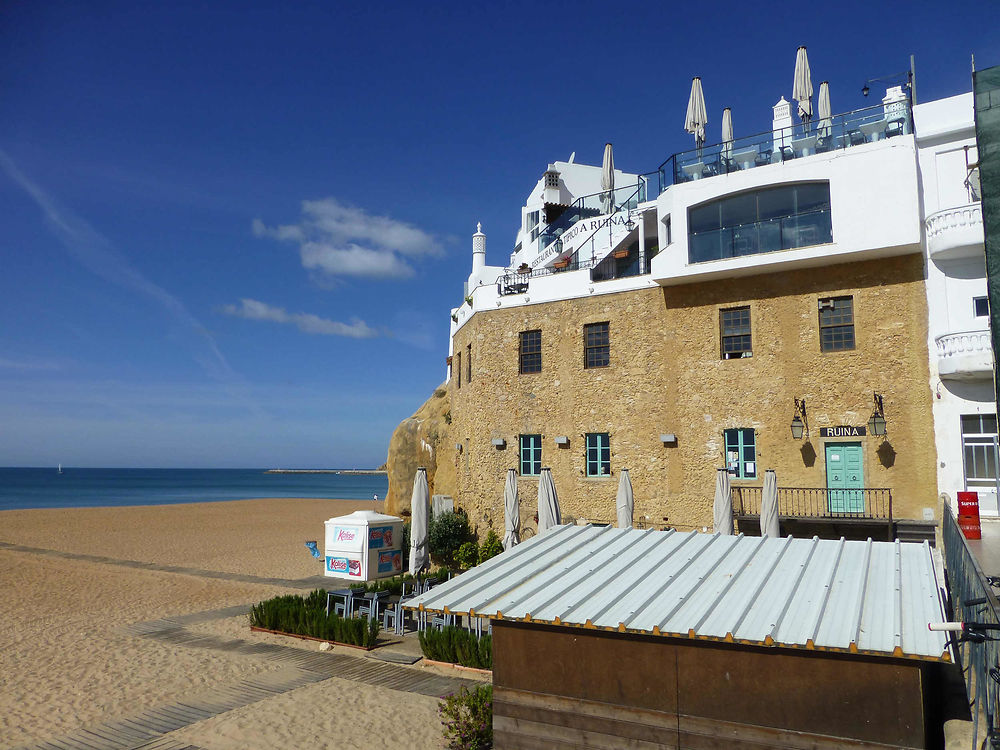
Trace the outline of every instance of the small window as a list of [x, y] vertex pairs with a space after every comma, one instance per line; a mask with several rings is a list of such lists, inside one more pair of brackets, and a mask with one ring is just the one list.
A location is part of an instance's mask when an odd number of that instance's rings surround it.
[[609, 433], [586, 433], [586, 475], [589, 477], [610, 476], [610, 454]]
[[609, 366], [610, 359], [609, 332], [609, 322], [589, 324], [584, 326], [584, 365], [585, 369]]
[[834, 351], [851, 350], [855, 348], [855, 336], [853, 312], [853, 297], [849, 296], [819, 299], [819, 318], [821, 351], [827, 352]]
[[738, 479], [753, 479], [757, 477], [756, 462], [755, 434], [753, 428], [737, 428], [724, 430], [724, 434], [726, 457], [726, 466], [730, 475]]
[[461, 379], [462, 375], [461, 364], [461, 352], [455, 354], [455, 370], [457, 381], [457, 388], [461, 388]]
[[471, 384], [472, 376], [472, 363], [471, 344], [466, 346], [466, 382]]
[[752, 356], [750, 308], [747, 306], [736, 308], [720, 310], [721, 348], [721, 355], [723, 359], [747, 358]]
[[523, 476], [535, 476], [540, 475], [541, 467], [541, 435], [535, 434], [520, 436], [520, 474]]
[[975, 317], [989, 317], [989, 308], [988, 297], [977, 297], [973, 299], [974, 305], [974, 311]]
[[530, 231], [539, 225], [540, 211], [536, 210], [536, 211], [526, 213], [525, 222], [525, 231]]
[[529, 330], [520, 333], [519, 356], [519, 373], [526, 374], [541, 372], [542, 368], [541, 347], [541, 341], [542, 335], [541, 330]]

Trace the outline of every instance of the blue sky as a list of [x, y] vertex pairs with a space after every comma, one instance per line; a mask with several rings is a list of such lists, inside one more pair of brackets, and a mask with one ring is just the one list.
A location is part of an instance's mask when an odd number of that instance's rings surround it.
[[548, 163], [577, 151], [577, 161], [599, 164], [605, 141], [614, 143], [616, 167], [633, 172], [653, 171], [669, 154], [692, 146], [682, 124], [692, 75], [702, 76], [709, 113], [708, 141], [718, 141], [722, 107], [731, 106], [737, 137], [769, 129], [773, 102], [790, 95], [796, 47], [807, 44], [815, 87], [829, 79], [834, 112], [861, 107], [864, 80], [903, 71], [915, 53], [918, 100], [940, 98], [970, 90], [970, 54], [981, 68], [1000, 63], [1000, 30], [992, 3], [711, 4], [469, 3], [39, 2], [11, 1], [0, 11], [0, 465], [236, 467], [368, 467], [383, 462], [392, 430], [444, 380], [449, 310], [461, 302], [476, 221], [488, 235], [488, 263], [502, 265], [510, 252], [523, 200]]

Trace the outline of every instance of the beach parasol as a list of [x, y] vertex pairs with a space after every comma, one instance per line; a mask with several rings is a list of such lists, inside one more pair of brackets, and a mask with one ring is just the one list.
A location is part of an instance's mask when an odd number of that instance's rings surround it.
[[776, 475], [774, 470], [768, 469], [765, 473], [763, 484], [760, 513], [760, 526], [762, 535], [774, 538], [780, 537], [780, 533], [777, 502], [777, 494]]
[[819, 133], [825, 138], [830, 137], [832, 130], [832, 116], [830, 100], [829, 85], [827, 81], [823, 81], [820, 85], [817, 105], [819, 121], [818, 128]]
[[722, 468], [717, 470], [716, 488], [713, 509], [713, 532], [724, 535], [733, 535], [733, 512], [729, 473], [727, 469]]
[[505, 551], [520, 543], [520, 524], [519, 505], [516, 474], [515, 469], [508, 469], [504, 489], [504, 507], [505, 533], [503, 539], [503, 547]]
[[605, 213], [611, 213], [614, 211], [614, 193], [615, 185], [614, 168], [613, 149], [611, 143], [606, 143], [603, 159], [601, 177], [602, 201], [605, 205]]
[[808, 123], [812, 117], [812, 109], [811, 98], [813, 90], [806, 46], [800, 46], [797, 51], [793, 85], [793, 97], [798, 103], [798, 113], [802, 123]]
[[701, 148], [705, 141], [705, 127], [708, 122], [705, 101], [700, 77], [693, 77], [692, 86], [688, 104], [684, 129], [695, 136], [696, 148]]
[[425, 467], [419, 467], [415, 476], [411, 501], [410, 549], [409, 560], [409, 571], [411, 575], [415, 575], [429, 565], [428, 541], [429, 507], [429, 490]]
[[632, 487], [629, 476], [628, 469], [622, 469], [616, 498], [617, 524], [618, 528], [632, 528], [633, 524], [634, 500]]
[[723, 110], [722, 123], [722, 134], [723, 152], [727, 159], [731, 157], [733, 149], [733, 141], [734, 139], [733, 132], [731, 108], [727, 107]]
[[561, 515], [555, 488], [551, 475], [550, 468], [546, 467], [541, 470], [538, 492], [538, 533], [542, 534], [550, 528], [561, 524]]

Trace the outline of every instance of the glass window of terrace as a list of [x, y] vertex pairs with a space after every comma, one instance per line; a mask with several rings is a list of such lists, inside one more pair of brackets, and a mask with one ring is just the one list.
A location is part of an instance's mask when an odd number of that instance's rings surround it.
[[689, 209], [689, 262], [694, 263], [766, 253], [828, 243], [832, 242], [832, 231], [829, 182], [786, 185], [730, 196]]
[[520, 332], [519, 351], [519, 373], [526, 374], [541, 372], [542, 368], [541, 347], [542, 330], [530, 330]]

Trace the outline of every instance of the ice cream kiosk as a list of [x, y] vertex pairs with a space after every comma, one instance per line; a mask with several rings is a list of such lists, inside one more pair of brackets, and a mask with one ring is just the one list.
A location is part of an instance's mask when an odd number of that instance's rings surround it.
[[366, 582], [402, 574], [402, 530], [403, 522], [401, 518], [370, 511], [357, 511], [347, 515], [330, 519], [325, 522], [325, 541], [324, 572], [325, 576], [341, 578], [354, 582]]

